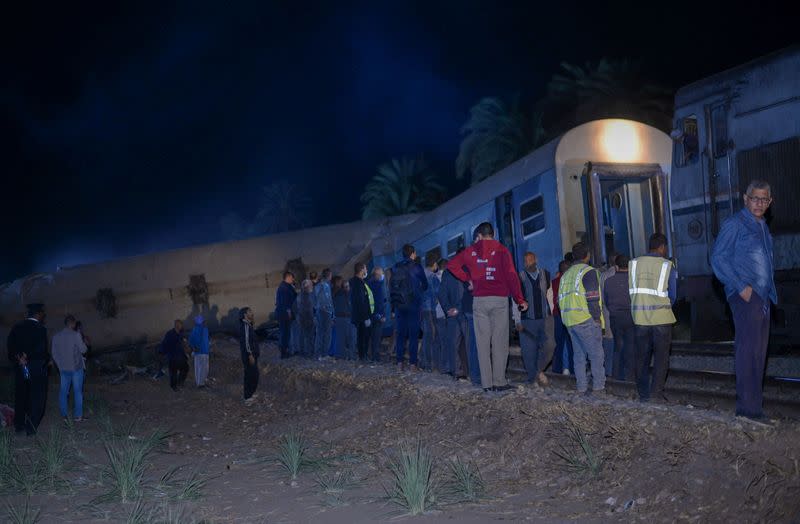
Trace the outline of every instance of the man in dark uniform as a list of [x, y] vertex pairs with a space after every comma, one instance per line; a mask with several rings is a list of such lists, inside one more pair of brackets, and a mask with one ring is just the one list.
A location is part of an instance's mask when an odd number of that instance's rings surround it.
[[44, 306], [40, 304], [29, 304], [27, 318], [14, 326], [9, 334], [7, 343], [8, 357], [15, 369], [15, 428], [18, 433], [25, 430], [28, 435], [35, 435], [44, 413], [47, 387], [47, 370], [50, 360], [47, 331], [43, 324], [46, 316]]

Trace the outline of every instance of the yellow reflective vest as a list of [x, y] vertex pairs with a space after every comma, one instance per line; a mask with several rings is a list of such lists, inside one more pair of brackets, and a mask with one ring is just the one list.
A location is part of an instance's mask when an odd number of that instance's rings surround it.
[[669, 277], [673, 267], [671, 262], [661, 257], [647, 256], [642, 256], [630, 261], [629, 268], [629, 292], [631, 300], [631, 310], [634, 324], [644, 326], [674, 324], [676, 319], [673, 313], [668, 293]]
[[[562, 322], [568, 327], [580, 324], [591, 318], [583, 280], [584, 276], [590, 271], [597, 271], [598, 292], [600, 284], [600, 276], [598, 271], [587, 264], [577, 263], [570, 267], [560, 278], [558, 299]], [[605, 329], [604, 318], [602, 311], [602, 292], [600, 292], [600, 315], [601, 327]]]

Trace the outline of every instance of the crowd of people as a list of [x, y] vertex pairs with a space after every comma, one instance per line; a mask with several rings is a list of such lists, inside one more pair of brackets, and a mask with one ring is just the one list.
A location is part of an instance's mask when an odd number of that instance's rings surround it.
[[[625, 255], [614, 256], [605, 267], [592, 267], [589, 246], [579, 241], [560, 262], [554, 278], [539, 265], [535, 252], [524, 253], [524, 267], [518, 272], [508, 249], [495, 239], [493, 225], [485, 221], [474, 230], [473, 243], [448, 260], [420, 260], [413, 245], [404, 245], [401, 260], [386, 270], [357, 263], [349, 280], [326, 269], [319, 275], [311, 272], [296, 290], [294, 273], [286, 271], [276, 294], [275, 315], [279, 328], [280, 357], [337, 358], [380, 363], [383, 338], [389, 337], [395, 364], [400, 371], [436, 371], [457, 380], [466, 380], [488, 392], [510, 389], [506, 375], [512, 322], [519, 335], [521, 353], [528, 382], [548, 386], [547, 366], [555, 373], [574, 374], [578, 394], [604, 395], [607, 376], [635, 383], [640, 401], [664, 401], [677, 293], [677, 272], [669, 256], [668, 238], [659, 232], [650, 236], [648, 254], [631, 260]], [[736, 415], [764, 423], [762, 387], [769, 331], [770, 304], [778, 301], [774, 280], [772, 241], [764, 216], [772, 200], [768, 183], [754, 180], [743, 195], [744, 207], [724, 223], [713, 249], [711, 260], [715, 275], [723, 282], [735, 326]], [[50, 357], [43, 304], [30, 304], [27, 319], [13, 327], [8, 339], [8, 356], [16, 371], [16, 431], [36, 432], [44, 411], [48, 368], [54, 361], [61, 375], [59, 402], [62, 417], [68, 418], [67, 401], [71, 389], [74, 396], [74, 421], [82, 421], [82, 386], [88, 342], [74, 316], [66, 316], [64, 329], [53, 337]], [[159, 350], [169, 362], [170, 386], [176, 390], [186, 381], [190, 354], [194, 359], [196, 385], [204, 388], [208, 374], [209, 333], [200, 315], [188, 340], [179, 319], [163, 339]], [[259, 351], [252, 308], [240, 308], [240, 345], [244, 376], [243, 398], [248, 405], [254, 402], [259, 379]]]

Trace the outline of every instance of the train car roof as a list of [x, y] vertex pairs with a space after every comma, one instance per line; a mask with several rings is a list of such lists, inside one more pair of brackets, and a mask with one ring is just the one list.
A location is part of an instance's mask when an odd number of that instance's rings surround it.
[[730, 88], [734, 84], [739, 81], [744, 73], [749, 70], [772, 63], [789, 56], [800, 55], [800, 44], [796, 44], [762, 56], [750, 61], [704, 78], [689, 84], [678, 89], [675, 95], [675, 110], [703, 99], [718, 91]]
[[[560, 135], [498, 172], [442, 204], [433, 210], [422, 215], [415, 221], [404, 227], [397, 228], [396, 236], [402, 243], [415, 241], [429, 233], [452, 222], [454, 218], [459, 217], [518, 186], [523, 181], [554, 167], [555, 153], [563, 135]], [[390, 250], [379, 254], [394, 252], [392, 247]], [[520, 171], [527, 172], [521, 176]]]

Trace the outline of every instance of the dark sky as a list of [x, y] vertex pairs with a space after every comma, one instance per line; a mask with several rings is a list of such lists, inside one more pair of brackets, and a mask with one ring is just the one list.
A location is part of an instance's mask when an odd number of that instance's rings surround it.
[[26, 11], [4, 11], [0, 28], [0, 129], [2, 133], [2, 246], [0, 282], [35, 271], [222, 239], [219, 217], [233, 210], [245, 216], [255, 213], [260, 186], [284, 177], [305, 188], [314, 202], [316, 225], [359, 218], [359, 194], [378, 164], [394, 156], [425, 154], [443, 178], [451, 179], [462, 126], [471, 105], [483, 96], [519, 94], [536, 99], [561, 60], [580, 63], [606, 56], [642, 59], [653, 79], [673, 88], [793, 43], [798, 33], [790, 9], [758, 4], [661, 2], [625, 4], [553, 2], [549, 8], [532, 1], [318, 2], [195, 2], [27, 2]]

